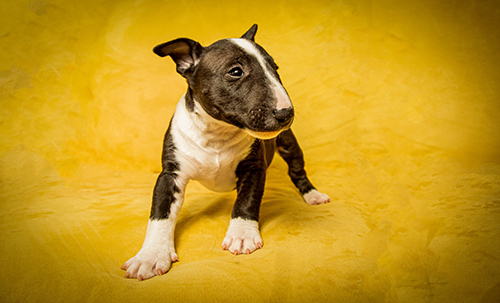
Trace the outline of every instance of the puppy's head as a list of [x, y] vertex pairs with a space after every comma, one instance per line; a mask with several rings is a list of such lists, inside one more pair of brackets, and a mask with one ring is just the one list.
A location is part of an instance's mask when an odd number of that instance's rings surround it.
[[215, 119], [225, 122], [240, 128], [256, 138], [269, 139], [277, 136], [280, 132], [289, 128], [293, 121], [294, 113], [293, 107], [288, 94], [282, 84], [277, 71], [278, 67], [271, 56], [259, 45], [254, 40], [258, 25], [253, 25], [241, 38], [220, 40], [207, 47], [202, 47], [198, 42], [185, 38], [178, 39], [156, 46], [153, 51], [160, 56], [170, 56], [176, 64], [178, 73], [187, 79], [189, 87], [189, 94], [192, 98], [192, 102], [197, 102], [205, 112]]

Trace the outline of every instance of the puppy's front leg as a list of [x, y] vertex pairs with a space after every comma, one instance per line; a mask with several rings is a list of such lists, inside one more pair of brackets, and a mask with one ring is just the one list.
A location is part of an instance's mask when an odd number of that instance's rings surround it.
[[260, 234], [258, 221], [259, 217], [260, 206], [264, 190], [267, 166], [264, 157], [264, 145], [262, 141], [257, 140], [252, 147], [252, 151], [250, 155], [238, 165], [236, 172], [238, 178], [237, 185], [237, 198], [233, 208], [231, 219], [226, 235], [223, 241], [222, 248], [229, 251], [235, 255], [243, 253], [249, 254], [264, 245]]
[[183, 202], [185, 187], [185, 182], [179, 182], [178, 175], [167, 167], [159, 176], [154, 191], [152, 208], [145, 239], [142, 247], [136, 256], [127, 261], [121, 268], [127, 270], [125, 278], [137, 278], [139, 281], [150, 278], [156, 275], [161, 275], [167, 272], [171, 268], [171, 263], [178, 260], [174, 245], [174, 231], [177, 217]]

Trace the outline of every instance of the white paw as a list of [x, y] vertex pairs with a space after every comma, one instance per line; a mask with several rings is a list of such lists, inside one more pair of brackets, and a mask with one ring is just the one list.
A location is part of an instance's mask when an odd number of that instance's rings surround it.
[[307, 203], [311, 205], [325, 204], [330, 202], [330, 198], [327, 195], [320, 192], [314, 189], [303, 195], [303, 197], [306, 202]]
[[152, 247], [144, 247], [138, 252], [136, 256], [127, 261], [121, 268], [126, 270], [125, 278], [136, 278], [140, 281], [151, 278], [157, 275], [161, 275], [167, 272], [170, 268], [172, 262], [178, 261], [178, 257], [174, 250], [166, 246], [158, 246], [160, 245]]
[[259, 230], [258, 222], [251, 220], [245, 220], [238, 218], [236, 219], [231, 219], [228, 230], [222, 244], [222, 248], [225, 250], [228, 250], [235, 255], [244, 253], [249, 254], [254, 251], [263, 247], [263, 242]]

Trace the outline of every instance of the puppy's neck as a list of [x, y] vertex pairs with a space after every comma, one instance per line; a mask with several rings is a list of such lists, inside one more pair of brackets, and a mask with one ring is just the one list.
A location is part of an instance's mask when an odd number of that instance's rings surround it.
[[248, 142], [251, 144], [255, 139], [239, 128], [222, 121], [220, 121], [210, 116], [200, 105], [196, 100], [193, 100], [193, 110], [188, 110], [185, 95], [179, 103], [176, 110], [176, 115], [179, 115], [183, 122], [190, 121], [190, 123], [182, 123], [179, 127], [179, 132], [186, 138], [203, 148], [214, 150], [220, 150], [231, 147], [242, 142]]

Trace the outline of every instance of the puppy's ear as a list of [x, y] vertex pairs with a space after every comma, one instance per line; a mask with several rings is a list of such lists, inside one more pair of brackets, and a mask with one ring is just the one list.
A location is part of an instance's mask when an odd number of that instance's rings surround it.
[[253, 41], [254, 41], [255, 35], [258, 28], [258, 25], [256, 24], [254, 24], [241, 38], [247, 39]]
[[161, 57], [170, 56], [176, 64], [177, 68], [177, 72], [186, 78], [186, 72], [190, 70], [194, 66], [198, 63], [202, 52], [204, 48], [197, 42], [193, 40], [185, 38], [181, 38], [158, 45], [152, 51]]

